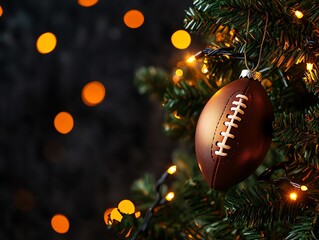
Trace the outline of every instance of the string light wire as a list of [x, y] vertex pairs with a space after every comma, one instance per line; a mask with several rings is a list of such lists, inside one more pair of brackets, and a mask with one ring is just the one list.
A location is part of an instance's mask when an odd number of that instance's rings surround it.
[[176, 172], [176, 165], [173, 172], [171, 169], [175, 166], [173, 166], [163, 173], [161, 177], [157, 180], [155, 190], [156, 188], [156, 198], [153, 204], [148, 210], [144, 218], [144, 220], [142, 224], [138, 230], [131, 239], [132, 240], [136, 240], [138, 236], [146, 230], [152, 217], [154, 214], [155, 209], [160, 206], [165, 204], [165, 203], [169, 201], [166, 197], [166, 196], [163, 197], [161, 193], [161, 187], [165, 181], [168, 177]]

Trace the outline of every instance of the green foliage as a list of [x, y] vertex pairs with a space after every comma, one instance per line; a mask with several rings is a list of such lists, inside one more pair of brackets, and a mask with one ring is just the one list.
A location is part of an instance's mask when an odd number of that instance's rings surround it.
[[[301, 6], [299, 1], [273, 1], [228, 0], [224, 1], [214, 0], [196, 0], [191, 8], [186, 11], [185, 28], [192, 32], [203, 35], [209, 44], [221, 46], [226, 44], [222, 41], [216, 41], [221, 29], [228, 27], [229, 31], [232, 29], [236, 32], [237, 42], [226, 42], [231, 46], [235, 46], [236, 52], [244, 52], [243, 42], [248, 41], [247, 53], [252, 58], [257, 57], [263, 33], [263, 27], [265, 24], [265, 17], [268, 15], [269, 20], [266, 40], [264, 50], [262, 54], [264, 59], [267, 59], [267, 64], [282, 68], [284, 71], [288, 71], [295, 63], [304, 60], [308, 55], [306, 41], [306, 36], [318, 43], [318, 35], [314, 30], [313, 25], [306, 21], [318, 20], [318, 5], [307, 1]], [[303, 11], [306, 16], [302, 19], [298, 19], [293, 15], [296, 9]], [[250, 9], [250, 27], [248, 36], [246, 36], [246, 32], [248, 16], [248, 9]]]
[[223, 208], [224, 194], [220, 192], [210, 189], [200, 176], [199, 178], [194, 178], [189, 180], [184, 187], [182, 194], [184, 197], [185, 202], [187, 206], [185, 210], [188, 217], [189, 225], [185, 230], [185, 235], [189, 237], [189, 239], [233, 239], [239, 234], [227, 220], [224, 213]]
[[319, 152], [319, 110], [319, 104], [308, 109], [303, 112], [277, 113], [275, 116], [276, 119], [274, 123], [274, 141], [278, 142], [278, 146], [286, 151], [292, 150], [302, 156], [303, 156], [304, 160], [312, 163], [318, 166], [319, 162], [318, 156]]
[[[262, 60], [258, 70], [263, 74], [262, 84], [269, 95], [275, 114], [275, 120], [273, 124], [273, 143], [262, 165], [245, 181], [235, 186], [226, 193], [215, 191], [209, 188], [199, 171], [194, 154], [194, 137], [197, 120], [206, 103], [221, 87], [237, 79], [241, 71], [245, 66], [244, 61], [232, 58], [227, 55], [205, 56], [190, 64], [179, 62], [171, 76], [164, 70], [152, 67], [138, 70], [135, 81], [140, 92], [157, 97], [165, 110], [164, 129], [167, 135], [182, 141], [184, 149], [179, 149], [172, 154], [172, 162], [178, 166], [178, 171], [170, 184], [163, 186], [161, 190], [164, 195], [169, 188], [176, 193], [173, 201], [157, 208], [145, 234], [139, 239], [197, 239], [201, 240], [226, 239], [314, 239], [319, 238], [318, 208], [319, 200], [319, 106], [318, 98], [319, 84], [317, 71], [319, 35], [319, 1], [249, 0], [195, 0], [193, 6], [187, 10], [184, 23], [185, 28], [191, 32], [200, 35], [210, 48], [232, 47], [234, 53], [243, 53], [245, 49], [244, 43], [247, 43], [246, 51], [250, 66], [258, 60], [267, 15], [268, 21], [266, 37], [261, 54]], [[138, 203], [138, 208], [144, 211], [152, 205], [156, 197], [156, 184], [153, 176], [147, 175], [132, 185], [133, 199]], [[267, 168], [283, 162], [285, 167], [271, 174], [271, 178], [262, 183], [257, 181], [257, 177]], [[306, 71], [306, 63], [310, 58], [314, 59], [314, 70]], [[289, 194], [292, 190], [298, 193], [297, 201], [289, 200]], [[294, 14], [296, 10], [302, 11], [305, 16], [299, 20]], [[174, 71], [178, 68], [184, 72], [178, 77]], [[308, 190], [302, 191], [300, 185], [308, 186]], [[250, 26], [246, 35], [248, 20]]]
[[303, 78], [307, 88], [309, 92], [310, 92], [317, 96], [319, 95], [319, 77], [318, 73], [316, 69], [311, 70], [313, 71], [307, 71], [304, 78]]
[[313, 240], [317, 239], [314, 234], [313, 231], [313, 217], [304, 216], [300, 216], [296, 218], [296, 221], [291, 230], [289, 234], [286, 239], [289, 240], [309, 240], [313, 239]]
[[155, 184], [155, 180], [154, 176], [149, 174], [145, 174], [142, 178], [137, 180], [132, 184], [131, 189], [132, 193], [132, 197], [138, 205], [137, 208], [140, 210], [145, 210], [149, 208], [151, 206], [155, 199], [156, 195]]
[[158, 99], [162, 99], [169, 81], [169, 76], [167, 72], [165, 70], [151, 66], [152, 67], [143, 67], [137, 70], [135, 74], [135, 84], [141, 94], [155, 95]]

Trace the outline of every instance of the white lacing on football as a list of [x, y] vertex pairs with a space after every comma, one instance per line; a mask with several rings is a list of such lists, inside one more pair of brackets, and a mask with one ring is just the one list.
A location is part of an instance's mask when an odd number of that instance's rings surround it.
[[225, 126], [227, 126], [227, 128], [225, 132], [220, 132], [223, 137], [223, 138], [222, 142], [217, 142], [217, 146], [219, 147], [219, 150], [214, 152], [216, 155], [221, 156], [227, 156], [227, 153], [224, 152], [224, 150], [229, 150], [231, 147], [228, 145], [226, 145], [227, 139], [230, 138], [234, 139], [235, 137], [234, 135], [230, 133], [232, 128], [232, 127], [237, 128], [238, 128], [238, 124], [234, 123], [235, 120], [239, 122], [241, 121], [241, 119], [238, 115], [238, 113], [242, 114], [243, 116], [244, 112], [245, 111], [241, 108], [247, 108], [246, 104], [243, 103], [243, 100], [248, 100], [247, 96], [241, 94], [237, 94], [235, 98], [239, 98], [239, 101], [234, 101], [231, 103], [237, 107], [231, 107], [231, 111], [234, 111], [232, 115], [228, 115], [227, 118], [231, 120], [229, 121], [224, 122]]

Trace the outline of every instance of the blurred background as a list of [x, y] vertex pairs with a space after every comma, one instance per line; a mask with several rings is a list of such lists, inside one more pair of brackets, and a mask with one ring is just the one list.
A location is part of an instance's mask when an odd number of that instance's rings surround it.
[[[104, 210], [116, 206], [123, 199], [129, 199], [131, 183], [148, 172], [159, 176], [170, 165], [170, 155], [176, 143], [164, 135], [162, 129], [163, 111], [159, 103], [139, 94], [134, 84], [134, 73], [139, 67], [153, 65], [167, 69], [174, 68], [177, 62], [198, 49], [181, 50], [174, 47], [171, 41], [172, 34], [183, 27], [184, 11], [192, 4], [192, 0], [132, 0], [128, 1], [84, 0], [16, 0], [14, 1], [1, 1], [0, 34], [0, 114], [0, 201], [2, 210], [0, 216], [0, 239], [4, 240], [27, 239], [25, 240], [50, 239], [85, 240], [116, 239], [111, 230], [108, 230], [103, 218]], [[60, 213], [68, 219], [70, 227], [65, 234], [59, 234], [51, 227], [51, 218]], [[140, 16], [136, 15], [131, 16], [132, 23], [124, 23], [124, 16], [132, 9], [138, 10], [145, 20], [138, 20]], [[96, 93], [91, 100], [92, 91]]]

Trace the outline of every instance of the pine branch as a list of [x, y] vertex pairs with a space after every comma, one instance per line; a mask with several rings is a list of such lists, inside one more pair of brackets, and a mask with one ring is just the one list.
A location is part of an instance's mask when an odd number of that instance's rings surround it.
[[[221, 45], [217, 40], [218, 30], [227, 28], [229, 32], [233, 30], [233, 37], [226, 43], [232, 46], [235, 46], [235, 50], [239, 52], [244, 52], [243, 43], [248, 41], [247, 54], [252, 58], [257, 57], [263, 33], [263, 27], [265, 24], [264, 16], [268, 15], [271, 20], [268, 25], [267, 37], [264, 45], [263, 58], [267, 59], [267, 63], [282, 68], [285, 72], [297, 63], [303, 62], [308, 58], [307, 39], [309, 38], [318, 43], [317, 27], [306, 20], [298, 20], [294, 15], [295, 8], [301, 9], [296, 2], [292, 1], [290, 3], [291, 8], [286, 6], [286, 1], [253, 1], [245, 0], [209, 1], [201, 0], [194, 2], [194, 6], [186, 12], [185, 24], [185, 28], [191, 31], [202, 35], [206, 38], [210, 40], [212, 44]], [[316, 9], [319, 7], [308, 6], [304, 6], [309, 8], [310, 20], [317, 19], [317, 14], [312, 8]], [[248, 16], [248, 9], [250, 9], [250, 24], [249, 35], [246, 37], [246, 31]], [[231, 41], [236, 37], [238, 42]]]
[[185, 235], [192, 239], [235, 239], [239, 235], [239, 231], [234, 229], [234, 228], [227, 220], [224, 213], [223, 206], [224, 194], [213, 190], [207, 187], [207, 183], [203, 181], [202, 177], [198, 178], [194, 178], [189, 180], [184, 187], [183, 191], [181, 193], [183, 196], [186, 206], [185, 210], [188, 217], [189, 223], [188, 227], [184, 231]]
[[289, 114], [285, 113], [275, 114], [274, 133], [274, 137], [273, 141], [278, 142], [278, 146], [283, 149], [287, 150], [292, 149], [296, 152], [303, 156], [305, 161], [318, 165], [319, 141], [319, 126], [318, 121], [319, 117], [318, 110], [319, 112], [319, 107], [318, 105], [308, 109], [305, 113], [300, 112], [290, 113]]
[[293, 224], [297, 216], [304, 214], [308, 214], [312, 211], [314, 211], [312, 202], [304, 201], [301, 200], [296, 202], [289, 200], [289, 193], [291, 190], [285, 185], [281, 186], [278, 190], [272, 185], [260, 184], [254, 187], [241, 189], [242, 190], [237, 189], [226, 196], [225, 203], [225, 207], [228, 219], [232, 222], [241, 226], [247, 226], [257, 228], [262, 228], [267, 225], [272, 225], [279, 222]]
[[162, 69], [151, 66], [152, 67], [143, 67], [139, 69], [135, 72], [135, 80], [134, 80], [139, 92], [142, 94], [155, 95], [159, 99], [162, 101], [164, 93], [165, 93], [167, 85], [169, 84], [169, 76], [166, 71]]
[[309, 92], [312, 92], [314, 95], [319, 96], [319, 76], [317, 70], [318, 69], [314, 69], [310, 71], [308, 71], [305, 73], [305, 77], [303, 79]]
[[164, 108], [168, 113], [172, 113], [176, 111], [178, 116], [183, 117], [187, 117], [198, 116], [200, 112], [207, 100], [212, 96], [215, 91], [206, 81], [197, 79], [199, 80], [193, 81], [185, 81], [181, 80], [176, 84], [172, 83], [168, 88], [164, 96]]
[[142, 178], [135, 181], [133, 183], [131, 187], [132, 195], [132, 197], [137, 204], [139, 204], [137, 208], [141, 210], [145, 210], [149, 208], [151, 206], [155, 199], [156, 194], [155, 187], [155, 180], [154, 176], [149, 174], [145, 174]]
[[293, 226], [289, 234], [286, 238], [288, 240], [313, 240], [317, 239], [313, 233], [313, 224], [314, 216], [311, 217], [307, 216], [298, 216], [296, 219], [296, 221]]
[[237, 189], [227, 195], [225, 201], [225, 208], [228, 218], [231, 222], [236, 223], [240, 225], [254, 227], [260, 227], [274, 222], [279, 220], [281, 215], [279, 211], [280, 207], [280, 196], [273, 186], [269, 185], [258, 186], [259, 185], [252, 188], [247, 188], [241, 190]]
[[196, 125], [197, 120], [202, 109], [206, 103], [208, 99], [212, 96], [215, 91], [207, 82], [208, 81], [200, 80], [190, 81], [180, 80], [177, 84], [173, 83], [168, 87], [166, 92], [164, 95], [164, 102], [163, 106], [166, 111], [166, 115], [164, 123], [164, 129], [167, 135], [172, 137], [184, 139], [188, 140], [192, 140], [195, 131]]

